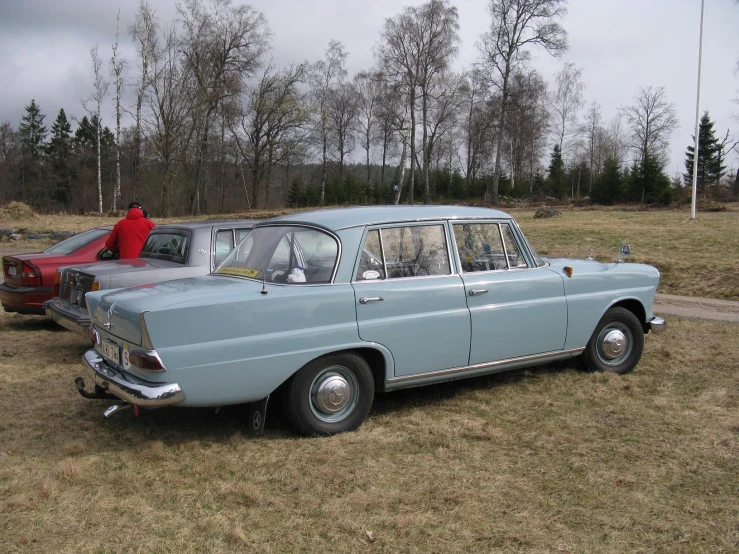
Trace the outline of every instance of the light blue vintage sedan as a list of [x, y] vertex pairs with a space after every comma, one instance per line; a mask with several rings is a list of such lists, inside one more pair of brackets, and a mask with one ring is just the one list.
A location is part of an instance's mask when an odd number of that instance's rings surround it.
[[628, 372], [639, 362], [647, 332], [664, 330], [665, 322], [651, 312], [660, 272], [645, 264], [542, 258], [531, 248], [515, 221], [505, 213], [489, 209], [453, 206], [382, 207], [321, 210], [280, 217], [259, 224], [211, 275], [113, 291], [87, 293], [94, 348], [84, 355], [84, 374], [75, 381], [84, 397], [121, 399], [108, 413], [130, 404], [138, 409], [170, 405], [207, 407], [254, 402], [252, 425], [261, 432], [268, 397], [281, 388], [285, 414], [297, 431], [309, 435], [328, 435], [356, 429], [368, 414], [376, 391], [387, 391], [491, 373], [580, 356], [589, 370]]

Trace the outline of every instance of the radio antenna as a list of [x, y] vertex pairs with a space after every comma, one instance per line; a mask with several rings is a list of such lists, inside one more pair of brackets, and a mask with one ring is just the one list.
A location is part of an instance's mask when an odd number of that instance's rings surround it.
[[[254, 241], [260, 261], [260, 270], [262, 274], [262, 287], [261, 294], [266, 295], [268, 292], [266, 288], [266, 278], [260, 245], [257, 239], [256, 231], [253, 227], [252, 232], [254, 232]], [[243, 169], [243, 163], [239, 164], [242, 177], [250, 218], [254, 221], [254, 218], [250, 203], [245, 176]]]

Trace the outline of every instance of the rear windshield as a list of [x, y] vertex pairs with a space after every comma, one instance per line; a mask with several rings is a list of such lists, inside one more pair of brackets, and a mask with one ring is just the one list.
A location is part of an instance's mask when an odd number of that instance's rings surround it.
[[186, 263], [187, 259], [190, 237], [188, 233], [183, 231], [168, 233], [162, 232], [150, 234], [139, 255], [140, 258], [156, 259], [160, 259], [182, 264]]
[[44, 252], [54, 254], [67, 255], [97, 239], [111, 232], [109, 229], [93, 229], [81, 233], [60, 242], [45, 250]]

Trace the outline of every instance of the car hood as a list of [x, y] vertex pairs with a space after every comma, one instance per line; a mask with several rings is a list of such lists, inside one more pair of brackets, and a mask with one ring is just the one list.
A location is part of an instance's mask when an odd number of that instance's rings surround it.
[[236, 297], [243, 298], [249, 295], [260, 295], [263, 286], [259, 281], [223, 276], [208, 275], [206, 276], [181, 279], [120, 289], [87, 293], [86, 299], [92, 323], [109, 330], [112, 334], [135, 344], [141, 344], [140, 313], [145, 312], [163, 310], [176, 305], [188, 304], [193, 306], [231, 301]]

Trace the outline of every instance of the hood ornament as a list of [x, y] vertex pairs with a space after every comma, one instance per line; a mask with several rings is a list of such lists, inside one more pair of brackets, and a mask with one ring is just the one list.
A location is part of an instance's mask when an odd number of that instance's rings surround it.
[[113, 302], [110, 306], [107, 311], [107, 314], [108, 322], [104, 323], [103, 325], [106, 329], [110, 329], [113, 325], [110, 321], [113, 315], [115, 306], [115, 302]]

